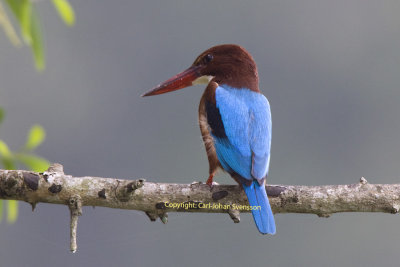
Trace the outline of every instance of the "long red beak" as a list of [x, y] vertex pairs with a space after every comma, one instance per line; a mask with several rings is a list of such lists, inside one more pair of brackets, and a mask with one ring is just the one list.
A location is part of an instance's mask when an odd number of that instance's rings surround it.
[[192, 85], [192, 82], [202, 75], [200, 73], [201, 66], [191, 66], [186, 70], [180, 73], [160, 84], [156, 87], [149, 91], [143, 94], [142, 97], [162, 94], [173, 91], [185, 88]]

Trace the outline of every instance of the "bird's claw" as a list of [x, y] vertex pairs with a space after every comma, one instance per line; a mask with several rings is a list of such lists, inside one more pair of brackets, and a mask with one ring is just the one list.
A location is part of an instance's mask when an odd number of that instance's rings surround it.
[[219, 185], [219, 183], [215, 182], [211, 182], [213, 183], [207, 184], [209, 187], [211, 192], [213, 190], [214, 186]]
[[215, 174], [211, 173], [208, 178], [206, 182], [206, 184], [210, 186], [211, 187], [213, 183], [213, 179], [214, 175]]

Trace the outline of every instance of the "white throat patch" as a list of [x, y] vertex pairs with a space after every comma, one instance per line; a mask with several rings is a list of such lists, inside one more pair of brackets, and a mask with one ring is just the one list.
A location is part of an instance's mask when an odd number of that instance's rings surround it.
[[192, 85], [205, 84], [207, 84], [215, 77], [213, 76], [204, 75], [204, 76], [199, 77], [192, 82]]

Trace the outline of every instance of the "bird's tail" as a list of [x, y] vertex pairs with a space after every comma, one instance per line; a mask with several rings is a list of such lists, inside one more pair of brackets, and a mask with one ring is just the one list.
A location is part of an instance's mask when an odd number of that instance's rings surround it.
[[265, 234], [271, 234], [271, 235], [275, 234], [276, 230], [274, 218], [269, 202], [266, 192], [264, 183], [260, 186], [257, 180], [253, 180], [250, 186], [243, 185], [243, 187], [247, 196], [249, 203], [252, 208], [252, 212], [254, 220], [258, 229], [260, 233]]

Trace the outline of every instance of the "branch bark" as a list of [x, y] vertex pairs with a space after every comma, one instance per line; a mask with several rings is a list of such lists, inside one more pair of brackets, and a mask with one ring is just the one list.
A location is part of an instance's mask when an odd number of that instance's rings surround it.
[[[38, 202], [68, 205], [70, 209], [71, 217], [71, 251], [76, 252], [76, 235], [77, 219], [82, 213], [82, 206], [97, 206], [144, 211], [151, 221], [155, 221], [159, 217], [164, 224], [168, 221], [167, 212], [186, 212], [227, 213], [235, 223], [240, 222], [240, 212], [250, 212], [246, 196], [242, 189], [236, 185], [213, 185], [212, 188], [200, 182], [195, 182], [191, 184], [174, 184], [146, 182], [144, 179], [128, 180], [112, 178], [90, 177], [75, 177], [64, 174], [61, 164], [53, 164], [46, 172], [40, 173], [22, 170], [0, 170], [0, 199], [11, 199], [24, 201], [30, 203], [33, 210]], [[398, 213], [400, 208], [400, 184], [370, 184], [362, 177], [359, 183], [344, 185], [308, 186], [286, 185], [270, 185], [266, 187], [272, 208], [274, 213], [306, 213], [315, 214], [321, 217], [329, 217], [332, 213], [345, 212], [373, 212]]]

